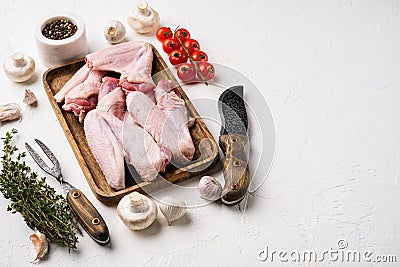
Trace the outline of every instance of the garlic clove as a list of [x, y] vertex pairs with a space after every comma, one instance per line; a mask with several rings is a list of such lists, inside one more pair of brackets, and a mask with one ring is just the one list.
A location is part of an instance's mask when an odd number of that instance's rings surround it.
[[34, 93], [30, 90], [26, 88], [25, 91], [25, 95], [23, 101], [26, 105], [31, 105], [33, 106], [37, 104], [37, 99]]
[[17, 82], [24, 82], [28, 80], [34, 75], [35, 71], [35, 64], [34, 60], [30, 57], [19, 52], [17, 52], [12, 55], [6, 59], [3, 65], [3, 68], [6, 75], [10, 80]]
[[168, 225], [170, 225], [175, 221], [179, 219], [185, 215], [186, 213], [186, 203], [182, 200], [173, 197], [167, 196], [169, 197], [164, 197], [159, 205], [161, 213], [163, 214], [167, 221]]
[[117, 207], [117, 213], [123, 223], [132, 230], [142, 230], [150, 226], [155, 220], [158, 212], [157, 207], [153, 200], [137, 192], [132, 193], [127, 195], [122, 198]]
[[112, 44], [116, 44], [122, 42], [125, 38], [126, 34], [126, 30], [124, 25], [119, 21], [118, 20], [114, 20], [107, 23], [104, 29], [104, 36], [109, 43]]
[[201, 197], [207, 200], [212, 201], [218, 200], [221, 196], [222, 192], [222, 187], [220, 183], [217, 180], [210, 176], [203, 176], [200, 180], [198, 187], [199, 192]]
[[5, 121], [7, 121], [19, 119], [22, 117], [21, 111], [21, 107], [18, 104], [14, 103], [10, 103], [8, 104], [0, 105], [0, 124]]
[[36, 256], [32, 263], [36, 263], [38, 262], [47, 254], [48, 250], [48, 242], [46, 236], [38, 231], [36, 231], [36, 232], [30, 235], [30, 239], [34, 246], [36, 252]]

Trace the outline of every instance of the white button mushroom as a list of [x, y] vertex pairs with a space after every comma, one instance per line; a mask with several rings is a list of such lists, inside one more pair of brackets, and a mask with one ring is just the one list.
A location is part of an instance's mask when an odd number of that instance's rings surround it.
[[127, 21], [128, 21], [128, 25], [134, 30], [139, 33], [146, 33], [150, 32], [154, 30], [158, 27], [160, 20], [159, 14], [153, 9], [149, 7], [147, 2], [145, 1], [139, 1], [137, 4], [136, 9], [132, 12], [130, 14]]
[[150, 226], [155, 220], [157, 216], [157, 207], [155, 203], [149, 198], [137, 192], [134, 192], [130, 194], [123, 197], [119, 203], [117, 207], [117, 213], [120, 218], [124, 224], [133, 230], [141, 230], [146, 228]]
[[35, 69], [35, 64], [34, 60], [30, 57], [19, 52], [18, 52], [16, 53], [15, 53], [7, 59], [6, 60], [3, 65], [3, 68], [6, 75], [10, 80], [17, 82], [24, 82], [28, 80], [34, 75]]

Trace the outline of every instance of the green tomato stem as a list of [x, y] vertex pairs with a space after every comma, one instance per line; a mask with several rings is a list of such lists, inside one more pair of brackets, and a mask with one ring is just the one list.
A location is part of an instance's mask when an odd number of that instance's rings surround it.
[[[194, 61], [189, 52], [183, 44], [180, 38], [178, 36], [177, 39], [179, 42], [181, 46], [187, 54], [190, 61], [194, 64], [196, 71], [196, 73], [200, 74], [201, 79], [202, 79], [206, 86], [208, 86], [208, 83], [206, 77], [204, 77], [201, 73], [199, 69], [196, 61]], [[177, 28], [174, 31], [174, 36], [176, 37], [175, 35]]]

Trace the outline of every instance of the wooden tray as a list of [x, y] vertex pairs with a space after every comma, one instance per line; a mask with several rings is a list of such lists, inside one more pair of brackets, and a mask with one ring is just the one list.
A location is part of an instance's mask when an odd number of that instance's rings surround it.
[[[43, 76], [43, 84], [51, 104], [79, 163], [82, 170], [91, 189], [97, 198], [106, 205], [112, 205], [117, 204], [122, 197], [130, 192], [137, 191], [144, 193], [161, 188], [171, 183], [180, 182], [214, 167], [218, 161], [218, 147], [216, 142], [209, 131], [204, 122], [195, 109], [185, 93], [179, 85], [156, 49], [152, 46], [153, 52], [153, 62], [152, 69], [153, 79], [156, 84], [162, 79], [169, 79], [173, 81], [186, 103], [187, 108], [190, 114], [195, 120], [194, 126], [190, 130], [196, 150], [193, 161], [188, 165], [178, 169], [169, 164], [167, 167], [166, 172], [162, 175], [164, 179], [159, 178], [151, 182], [144, 182], [136, 183], [127, 168], [125, 168], [127, 188], [117, 191], [113, 190], [107, 183], [104, 175], [89, 148], [85, 136], [83, 126], [73, 114], [65, 112], [53, 97], [73, 75], [80, 68], [85, 64], [84, 59], [53, 67], [46, 71]], [[201, 141], [201, 149], [198, 147]], [[141, 181], [137, 177], [136, 180]]]

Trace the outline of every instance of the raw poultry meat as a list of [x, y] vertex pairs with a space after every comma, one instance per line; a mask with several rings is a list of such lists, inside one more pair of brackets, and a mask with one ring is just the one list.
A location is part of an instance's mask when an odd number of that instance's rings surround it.
[[86, 114], [91, 110], [95, 108], [98, 101], [98, 95], [101, 84], [100, 82], [102, 78], [106, 73], [102, 71], [90, 71], [89, 75], [84, 82], [78, 85], [71, 90], [65, 97], [65, 103], [62, 108], [66, 111], [71, 112], [71, 111], [78, 117], [80, 122], [83, 122]]
[[172, 121], [179, 132], [178, 139], [179, 139], [178, 143], [180, 151], [182, 152], [187, 159], [192, 159], [195, 152], [195, 148], [192, 139], [189, 129], [188, 113], [186, 108], [185, 101], [173, 89], [173, 82], [170, 80], [160, 80], [155, 90], [155, 96], [157, 101], [157, 105]]
[[179, 131], [172, 121], [175, 118], [167, 116], [148, 96], [140, 92], [136, 91], [131, 93], [127, 96], [127, 110], [134, 119], [136, 123], [143, 127], [155, 140], [157, 143], [171, 151], [173, 159], [176, 163], [187, 163], [193, 155], [191, 154], [192, 148], [187, 146], [186, 142], [181, 143], [178, 137]]
[[[180, 166], [189, 162], [193, 157], [195, 148], [188, 127], [188, 116], [185, 103], [178, 91], [174, 90], [171, 81], [160, 81], [156, 87], [151, 77], [153, 54], [151, 45], [140, 41], [135, 41], [109, 47], [90, 54], [85, 59], [87, 64], [81, 68], [55, 97], [60, 102], [65, 99], [64, 110], [71, 111], [78, 117], [80, 122], [84, 122], [84, 130], [88, 144], [108, 183], [113, 189], [118, 190], [125, 188], [125, 176], [124, 155], [129, 164], [133, 166], [143, 181], [153, 181], [159, 174], [164, 172], [171, 159]], [[120, 73], [119, 79], [114, 78], [116, 73]], [[114, 77], [104, 77], [108, 73]]]
[[101, 86], [99, 90], [99, 94], [98, 98], [99, 102], [103, 97], [109, 93], [117, 87], [118, 87], [119, 79], [117, 79], [110, 77], [104, 77], [103, 79], [102, 77], [102, 82]]
[[160, 101], [158, 100], [167, 93], [171, 92], [172, 90], [180, 99], [181, 97], [178, 91], [175, 90], [173, 82], [170, 80], [160, 80], [157, 85], [156, 89], [155, 90], [155, 95], [156, 101]]
[[125, 79], [121, 79], [119, 85], [120, 86], [121, 86], [126, 96], [127, 95], [134, 91], [139, 91], [145, 93], [154, 103], [155, 101], [154, 90], [155, 86], [153, 82], [149, 83], [147, 82], [138, 84], [134, 83], [130, 83]]
[[84, 65], [71, 77], [63, 87], [54, 97], [56, 99], [57, 103], [62, 103], [60, 102], [64, 101], [66, 95], [75, 87], [80, 84], [84, 82], [88, 76], [91, 70], [86, 66], [88, 65]]
[[140, 41], [132, 41], [111, 46], [97, 51], [91, 54], [87, 55], [85, 59], [88, 67], [93, 70], [112, 71], [121, 73], [121, 79], [126, 78], [129, 83], [142, 83], [151, 80], [151, 75], [153, 56], [153, 52], [150, 44]]
[[125, 94], [129, 93], [129, 91], [139, 91], [145, 93], [146, 93], [153, 90], [155, 87], [155, 85], [151, 82], [150, 81], [142, 83], [134, 83], [128, 82], [126, 78], [122, 78], [124, 79], [120, 79], [119, 82], [118, 86], [122, 87], [122, 88], [127, 90], [128, 92]]
[[167, 149], [160, 147], [154, 140], [149, 133], [148, 133], [141, 127], [136, 124], [131, 116], [127, 115], [124, 122], [123, 141], [123, 147], [125, 152], [127, 163], [133, 165], [143, 181], [152, 181], [156, 179], [159, 173], [165, 172], [164, 171], [171, 158], [171, 152]]
[[97, 109], [100, 110], [104, 111], [116, 117], [123, 122], [124, 118], [126, 109], [125, 108], [125, 95], [121, 88], [118, 87], [106, 95], [98, 102]]
[[84, 123], [84, 128], [86, 139], [91, 150], [91, 151], [103, 172], [108, 183], [113, 189], [118, 190], [125, 188], [124, 158], [121, 138], [122, 132], [122, 121], [104, 111], [97, 110], [93, 110], [88, 113]]
[[75, 116], [77, 116], [80, 122], [82, 123], [84, 119], [86, 114], [91, 110], [96, 108], [97, 100], [97, 96], [100, 85], [100, 83], [90, 83], [86, 84], [81, 84], [76, 87], [67, 95], [65, 99], [65, 103], [62, 107], [65, 111], [69, 112], [73, 112]]

